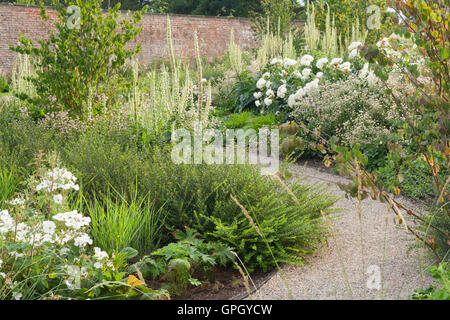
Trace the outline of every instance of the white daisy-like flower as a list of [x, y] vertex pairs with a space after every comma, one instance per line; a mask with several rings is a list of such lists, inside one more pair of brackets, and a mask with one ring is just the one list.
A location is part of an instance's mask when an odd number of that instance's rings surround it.
[[55, 231], [56, 227], [55, 223], [52, 221], [44, 221], [42, 227], [43, 232], [46, 234], [53, 235]]
[[59, 204], [63, 204], [63, 196], [61, 194], [57, 194], [53, 196], [53, 199], [55, 203]]

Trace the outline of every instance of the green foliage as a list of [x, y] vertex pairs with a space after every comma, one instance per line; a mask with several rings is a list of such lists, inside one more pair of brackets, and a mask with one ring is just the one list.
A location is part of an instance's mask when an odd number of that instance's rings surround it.
[[223, 124], [226, 128], [233, 129], [253, 129], [257, 130], [263, 127], [270, 127], [274, 126], [278, 124], [278, 120], [274, 114], [270, 113], [266, 115], [261, 115], [255, 116], [250, 112], [243, 112], [241, 113], [233, 113], [227, 117]]
[[[141, 29], [134, 26], [140, 21], [142, 12], [134, 12], [131, 18], [120, 20], [119, 4], [104, 14], [101, 8], [102, 0], [92, 0], [86, 1], [77, 0], [69, 1], [67, 5], [76, 5], [80, 10], [80, 19], [76, 20], [76, 11], [71, 11], [62, 6], [58, 6], [58, 20], [55, 25], [56, 31], [48, 40], [38, 40], [39, 46], [35, 46], [32, 40], [25, 37], [20, 39], [20, 45], [11, 49], [22, 54], [32, 55], [33, 65], [37, 76], [31, 80], [37, 91], [37, 98], [29, 97], [35, 104], [45, 106], [42, 114], [52, 111], [68, 110], [70, 114], [85, 117], [102, 113], [111, 108], [117, 101], [117, 95], [124, 83], [124, 78], [121, 71], [127, 61], [140, 51], [140, 45], [130, 49], [125, 49], [126, 45], [140, 33]], [[45, 9], [42, 8], [42, 19], [47, 19]]]
[[219, 243], [211, 242], [206, 242], [202, 239], [198, 238], [199, 234], [193, 229], [186, 227], [184, 232], [179, 230], [175, 231], [174, 235], [178, 242], [174, 242], [153, 252], [149, 255], [144, 257], [128, 269], [132, 272], [139, 272], [145, 277], [159, 278], [166, 281], [162, 287], [167, 289], [171, 293], [178, 295], [186, 292], [190, 285], [197, 286], [202, 285], [200, 281], [192, 276], [196, 273], [201, 279], [205, 279], [211, 272], [213, 267], [218, 265], [225, 266], [236, 259], [231, 250], [233, 249]]
[[17, 179], [17, 177], [11, 169], [6, 164], [2, 164], [0, 167], [0, 206], [4, 204], [8, 199], [9, 201], [16, 191], [19, 182]]
[[[315, 19], [320, 30], [325, 31], [328, 10], [330, 11], [332, 20], [337, 29], [337, 33], [343, 36], [341, 41], [350, 36], [351, 26], [357, 24], [361, 26], [374, 26], [366, 29], [368, 29], [368, 40], [374, 40], [384, 33], [388, 32], [393, 26], [397, 19], [394, 14], [387, 12], [387, 2], [384, 0], [362, 0], [358, 1], [348, 0], [318, 0], [314, 2], [315, 8]], [[377, 6], [380, 14], [378, 22], [377, 12], [367, 9], [371, 6]]]
[[[424, 200], [436, 197], [433, 185], [433, 178], [429, 171], [429, 168], [426, 161], [422, 158], [418, 158], [414, 160], [407, 158], [402, 160], [396, 159], [394, 154], [388, 154], [386, 165], [380, 168], [377, 172], [377, 177], [384, 183], [384, 187], [389, 191], [394, 192], [396, 188], [400, 188], [403, 194], [414, 199], [420, 199]], [[442, 167], [444, 160], [441, 154], [435, 159]], [[445, 168], [438, 174], [444, 176], [448, 174]]]
[[10, 86], [6, 78], [2, 76], [0, 76], [0, 94], [6, 92], [8, 92], [10, 90]]
[[[449, 7], [444, 1], [412, 0], [407, 2], [399, 1], [393, 2], [393, 7], [405, 16], [402, 25], [395, 29], [398, 37], [403, 36], [410, 38], [419, 49], [422, 56], [421, 63], [417, 64], [409, 50], [403, 48], [401, 43], [387, 43], [388, 48], [379, 43], [374, 47], [368, 47], [363, 50], [366, 59], [373, 64], [377, 76], [385, 82], [389, 79], [389, 74], [395, 69], [400, 70], [403, 76], [403, 81], [411, 86], [411, 90], [407, 93], [402, 92], [398, 94], [388, 85], [388, 90], [397, 106], [406, 105], [408, 109], [413, 110], [412, 116], [406, 117], [404, 126], [401, 132], [403, 139], [415, 148], [414, 152], [406, 153], [403, 147], [397, 144], [392, 144], [389, 151], [395, 154], [395, 165], [399, 167], [404, 162], [411, 162], [417, 158], [423, 158], [428, 169], [428, 174], [432, 180], [432, 192], [435, 197], [432, 201], [429, 211], [441, 225], [448, 226], [450, 218], [450, 211], [448, 205], [448, 194], [450, 159], [450, 151], [448, 143], [448, 124], [450, 76], [448, 72], [448, 54], [449, 49], [448, 34], [448, 21], [450, 17]], [[441, 252], [439, 258], [448, 257], [447, 251], [450, 245], [450, 237], [447, 230], [430, 223], [430, 219], [424, 219], [418, 228], [422, 231], [418, 237], [436, 253]], [[400, 56], [392, 56], [390, 45], [399, 50], [403, 50]], [[428, 77], [428, 81], [424, 82], [418, 81], [422, 77]]]
[[324, 193], [322, 187], [311, 187], [297, 182], [289, 186], [297, 200], [293, 199], [289, 193], [276, 190], [280, 186], [272, 180], [261, 180], [253, 186], [260, 196], [259, 202], [252, 201], [252, 194], [248, 191], [244, 193], [237, 193], [240, 202], [254, 221], [255, 225], [240, 210], [225, 216], [202, 216], [214, 225], [214, 230], [206, 233], [209, 238], [226, 243], [233, 247], [249, 272], [261, 267], [265, 271], [275, 267], [276, 263], [288, 263], [301, 265], [303, 261], [302, 257], [318, 248], [325, 233], [321, 218], [321, 210], [325, 213], [330, 212], [329, 207], [337, 200], [329, 194]]
[[413, 294], [408, 299], [415, 300], [450, 300], [450, 268], [447, 263], [441, 263], [437, 266], [433, 266], [428, 269], [428, 272], [432, 275], [434, 280], [437, 282], [437, 286], [431, 286], [425, 289], [421, 289], [415, 290]]
[[263, 35], [268, 29], [273, 34], [285, 35], [291, 28], [291, 24], [297, 17], [297, 13], [296, 9], [300, 8], [298, 2], [293, 0], [260, 0], [260, 11], [252, 12], [252, 19], [254, 23], [253, 27], [259, 36]]
[[92, 219], [91, 234], [94, 240], [94, 245], [102, 248], [108, 252], [118, 252], [127, 247], [131, 247], [136, 249], [140, 255], [150, 252], [157, 248], [161, 239], [160, 233], [164, 222], [164, 214], [161, 207], [160, 209], [155, 208], [152, 200], [149, 195], [140, 197], [134, 194], [128, 202], [121, 196], [112, 197], [110, 191], [105, 195], [94, 195], [94, 200], [91, 202], [85, 199], [80, 209], [85, 211]]
[[0, 213], [2, 224], [0, 235], [0, 299], [100, 299], [128, 299], [134, 297], [149, 299], [160, 297], [165, 292], [152, 290], [146, 287], [145, 283], [131, 284], [125, 269], [128, 260], [136, 257], [137, 251], [131, 248], [113, 252], [110, 256], [98, 247], [93, 250], [88, 246], [92, 241], [87, 233], [91, 221], [76, 211], [70, 211], [69, 194], [71, 190], [78, 190], [78, 185], [74, 184], [76, 178], [67, 170], [57, 166], [58, 160], [53, 154], [48, 159], [49, 166], [45, 165], [45, 159], [38, 158], [36, 162], [37, 171], [27, 179], [26, 187], [14, 200], [2, 205]]

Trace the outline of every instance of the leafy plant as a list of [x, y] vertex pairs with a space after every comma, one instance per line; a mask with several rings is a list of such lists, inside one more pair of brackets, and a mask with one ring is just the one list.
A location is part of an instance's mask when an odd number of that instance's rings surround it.
[[437, 282], [437, 286], [431, 286], [425, 289], [421, 289], [415, 290], [413, 294], [408, 299], [415, 300], [450, 300], [450, 268], [447, 263], [441, 263], [437, 266], [433, 266], [428, 269], [428, 272], [432, 275], [433, 279]]
[[[34, 104], [46, 107], [41, 112], [68, 110], [73, 115], [84, 117], [91, 116], [104, 112], [116, 103], [117, 99], [116, 92], [124, 84], [124, 78], [121, 71], [127, 61], [140, 51], [140, 45], [130, 49], [125, 49], [126, 45], [139, 34], [142, 29], [134, 27], [141, 19], [142, 11], [134, 12], [131, 19], [119, 19], [120, 2], [104, 14], [101, 7], [102, 0], [91, 0], [85, 1], [77, 0], [66, 3], [70, 6], [75, 6], [79, 12], [78, 21], [75, 13], [61, 5], [57, 5], [58, 19], [55, 25], [56, 31], [48, 40], [38, 40], [39, 46], [35, 46], [32, 40], [25, 37], [20, 38], [20, 45], [11, 49], [19, 53], [30, 55], [33, 59], [32, 63], [36, 73], [36, 77], [30, 79], [36, 88], [37, 97], [28, 97]], [[45, 9], [42, 5], [41, 16], [44, 21], [48, 18]]]
[[198, 286], [202, 283], [192, 276], [196, 273], [203, 279], [209, 274], [214, 266], [219, 265], [225, 266], [230, 262], [234, 261], [235, 256], [231, 252], [232, 249], [219, 243], [211, 242], [204, 242], [204, 240], [198, 238], [199, 234], [193, 229], [186, 227], [186, 231], [175, 231], [174, 235], [178, 242], [170, 244], [151, 253], [129, 268], [130, 272], [139, 272], [145, 277], [151, 276], [155, 279], [159, 277], [163, 280], [168, 280], [163, 286], [170, 292], [176, 295], [184, 293], [187, 289], [189, 285]]

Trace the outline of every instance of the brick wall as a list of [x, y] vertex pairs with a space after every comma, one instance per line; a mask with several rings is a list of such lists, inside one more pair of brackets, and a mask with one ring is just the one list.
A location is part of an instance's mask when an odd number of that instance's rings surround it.
[[[240, 18], [212, 17], [199, 16], [171, 15], [171, 21], [174, 49], [177, 55], [188, 56], [194, 54], [194, 31], [197, 30], [201, 46], [206, 56], [214, 57], [222, 55], [228, 46], [231, 28], [235, 30], [235, 38], [238, 45], [245, 49], [251, 48], [255, 43], [249, 20]], [[15, 46], [21, 33], [35, 41], [47, 37], [51, 28], [57, 17], [55, 12], [49, 11], [50, 20], [43, 22], [40, 17], [40, 11], [39, 7], [4, 4], [0, 4], [0, 74], [7, 74], [11, 72], [15, 57], [15, 53], [8, 49], [10, 45]], [[146, 63], [157, 57], [166, 57], [168, 52], [167, 39], [167, 19], [166, 15], [150, 14], [145, 14], [141, 22], [143, 30], [135, 41], [142, 44], [142, 49], [139, 62]]]

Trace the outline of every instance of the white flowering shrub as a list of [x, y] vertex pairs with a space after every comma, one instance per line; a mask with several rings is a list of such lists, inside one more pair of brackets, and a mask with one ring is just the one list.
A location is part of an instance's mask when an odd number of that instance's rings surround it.
[[374, 77], [372, 72], [368, 71], [368, 65], [365, 66], [358, 52], [358, 48], [363, 45], [358, 42], [353, 42], [349, 48], [348, 62], [341, 58], [329, 59], [325, 57], [314, 57], [308, 54], [304, 55], [297, 60], [288, 58], [284, 59], [274, 58], [253, 78], [254, 84], [251, 94], [251, 99], [238, 99], [238, 101], [245, 101], [245, 107], [238, 103], [235, 108], [235, 111], [242, 111], [247, 109], [260, 113], [272, 112], [277, 115], [282, 114], [287, 121], [289, 112], [299, 105], [307, 98], [311, 91], [326, 83], [331, 83], [346, 79], [352, 75], [357, 76], [362, 73], [361, 77]]
[[128, 298], [139, 295], [145, 298], [159, 297], [160, 293], [147, 288], [144, 281], [124, 272], [127, 260], [136, 256], [137, 250], [127, 248], [118, 253], [109, 254], [97, 247], [91, 248], [93, 241], [89, 234], [90, 218], [84, 216], [76, 210], [68, 210], [68, 192], [80, 190], [74, 175], [64, 168], [54, 167], [50, 169], [39, 169], [37, 177], [31, 177], [28, 183], [29, 189], [8, 203], [9, 207], [0, 211], [0, 299], [46, 299], [87, 298]]

